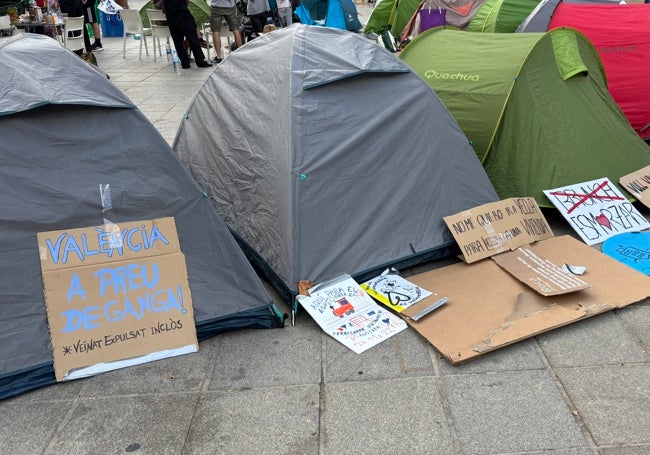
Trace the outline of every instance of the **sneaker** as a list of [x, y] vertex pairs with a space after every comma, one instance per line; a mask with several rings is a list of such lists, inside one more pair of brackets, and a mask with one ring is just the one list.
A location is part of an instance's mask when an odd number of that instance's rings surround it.
[[197, 66], [200, 68], [208, 67], [212, 67], [212, 64], [205, 61], [200, 61], [202, 62], [197, 62]]
[[101, 44], [97, 43], [96, 43], [92, 45], [92, 51], [96, 52], [101, 51], [103, 51], [103, 48]]
[[212, 62], [212, 63], [216, 65], [217, 64], [222, 63], [220, 62], [224, 59], [216, 57], [215, 57]]

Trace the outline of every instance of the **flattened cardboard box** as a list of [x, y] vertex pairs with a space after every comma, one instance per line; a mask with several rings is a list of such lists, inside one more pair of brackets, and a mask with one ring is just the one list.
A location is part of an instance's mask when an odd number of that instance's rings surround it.
[[181, 252], [173, 217], [154, 220], [39, 233], [38, 239], [48, 318], [53, 349], [56, 381], [72, 379], [157, 359], [197, 351], [198, 347], [185, 259]]
[[401, 313], [406, 317], [415, 314], [441, 295], [448, 297], [450, 302], [418, 322], [407, 319], [407, 323], [423, 336], [454, 364], [460, 364], [499, 348], [594, 315], [632, 304], [650, 296], [650, 278], [639, 272], [620, 263], [570, 236], [561, 236], [537, 242], [529, 247], [537, 254], [558, 264], [583, 265], [588, 269], [583, 278], [591, 284], [589, 288], [566, 294], [551, 296], [542, 296], [502, 269], [492, 260], [472, 264], [460, 263], [409, 277], [410, 282], [436, 293]]

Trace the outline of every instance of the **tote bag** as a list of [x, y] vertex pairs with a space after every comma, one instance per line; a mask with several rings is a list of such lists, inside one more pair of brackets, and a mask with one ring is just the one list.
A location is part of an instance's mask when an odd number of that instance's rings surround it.
[[420, 31], [422, 32], [431, 28], [446, 25], [446, 9], [438, 8], [422, 8], [419, 13], [420, 15]]

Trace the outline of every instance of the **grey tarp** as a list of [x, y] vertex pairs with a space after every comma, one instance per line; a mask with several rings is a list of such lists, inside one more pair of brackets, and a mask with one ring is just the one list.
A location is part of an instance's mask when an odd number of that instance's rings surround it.
[[296, 25], [259, 37], [225, 59], [214, 71], [194, 99], [178, 132], [173, 146], [197, 180], [204, 187], [228, 226], [236, 233], [251, 257], [285, 296], [295, 292], [299, 280], [307, 279], [318, 282], [347, 272], [358, 278], [372, 274], [391, 264], [407, 266], [444, 254], [456, 244], [441, 218], [498, 198], [460, 127], [425, 82], [396, 57], [364, 37], [337, 29]]
[[[37, 242], [37, 232], [100, 225], [105, 218], [115, 223], [174, 216], [181, 247], [185, 255], [199, 340], [223, 331], [243, 327], [271, 327], [278, 323], [270, 297], [214, 208], [164, 139], [140, 111], [101, 73], [48, 37], [26, 34], [0, 41], [0, 158], [0, 339], [0, 399], [55, 382]], [[113, 210], [102, 214], [99, 184], [110, 184]]]

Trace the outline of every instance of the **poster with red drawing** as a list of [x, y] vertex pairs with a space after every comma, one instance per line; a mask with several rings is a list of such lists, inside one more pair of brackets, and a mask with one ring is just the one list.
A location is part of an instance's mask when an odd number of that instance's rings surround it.
[[361, 287], [353, 278], [346, 274], [329, 281], [321, 283], [309, 289], [309, 295], [298, 295], [296, 299], [326, 333], [356, 353], [361, 353], [407, 328], [407, 324], [400, 318], [378, 305]]
[[626, 232], [638, 232], [650, 227], [650, 223], [646, 219], [626, 198], [618, 188], [607, 178], [603, 178], [544, 191], [548, 198], [561, 213], [586, 244], [591, 245], [600, 244], [612, 236]]

